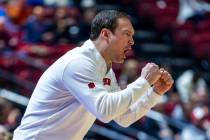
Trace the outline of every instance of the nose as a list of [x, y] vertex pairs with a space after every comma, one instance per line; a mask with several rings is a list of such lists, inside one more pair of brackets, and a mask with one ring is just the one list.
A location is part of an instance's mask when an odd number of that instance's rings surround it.
[[132, 46], [134, 45], [134, 41], [132, 36], [131, 39], [129, 41], [129, 45]]

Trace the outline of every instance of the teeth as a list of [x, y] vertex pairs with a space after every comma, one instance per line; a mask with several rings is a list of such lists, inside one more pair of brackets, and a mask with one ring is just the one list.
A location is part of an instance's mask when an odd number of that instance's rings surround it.
[[126, 50], [125, 53], [126, 54], [130, 51]]

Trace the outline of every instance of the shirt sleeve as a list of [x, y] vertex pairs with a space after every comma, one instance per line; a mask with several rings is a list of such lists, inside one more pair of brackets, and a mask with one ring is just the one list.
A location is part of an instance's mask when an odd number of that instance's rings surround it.
[[125, 89], [120, 91], [108, 93], [104, 87], [102, 81], [98, 78], [96, 68], [96, 63], [89, 58], [85, 57], [81, 57], [75, 60], [68, 63], [63, 72], [62, 80], [65, 87], [88, 111], [92, 113], [95, 117], [104, 122], [108, 122], [121, 115], [127, 111], [132, 104], [136, 102], [138, 98], [144, 94], [150, 87], [149, 83], [144, 79], [140, 77], [136, 81], [132, 83]]
[[133, 123], [135, 122], [148, 113], [153, 106], [157, 104], [160, 99], [161, 96], [154, 92], [152, 88], [150, 88], [147, 93], [137, 100], [128, 110], [128, 111], [123, 114], [115, 119], [115, 123], [116, 122], [120, 125], [124, 127], [128, 127], [129, 126]]

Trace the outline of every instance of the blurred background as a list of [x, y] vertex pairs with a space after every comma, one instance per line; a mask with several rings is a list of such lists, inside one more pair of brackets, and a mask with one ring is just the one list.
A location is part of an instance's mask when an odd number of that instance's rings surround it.
[[209, 97], [210, 81], [210, 0], [0, 0], [0, 140], [11, 139], [14, 130], [19, 124], [33, 90], [39, 78], [45, 69], [64, 53], [78, 45], [89, 38], [90, 28], [91, 21], [98, 11], [106, 9], [114, 9], [123, 11], [131, 15], [133, 25], [136, 31], [134, 36], [135, 42], [133, 49], [129, 54], [128, 58], [124, 64], [118, 64], [113, 66], [115, 72], [119, 83], [122, 89], [139, 76], [141, 68], [148, 62], [154, 62], [165, 68], [172, 74], [175, 81], [174, 87], [166, 94], [162, 98], [159, 104], [154, 107], [147, 115], [131, 126], [127, 128], [122, 128], [113, 122], [106, 124], [97, 121], [86, 136], [84, 140], [210, 140], [210, 101]]

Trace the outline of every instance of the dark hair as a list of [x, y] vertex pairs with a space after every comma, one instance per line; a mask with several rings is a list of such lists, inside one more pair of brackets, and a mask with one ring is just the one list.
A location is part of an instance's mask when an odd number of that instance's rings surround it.
[[113, 32], [114, 32], [117, 26], [117, 19], [122, 18], [126, 18], [130, 20], [130, 18], [126, 13], [117, 11], [115, 10], [104, 10], [100, 12], [96, 15], [91, 24], [91, 30], [90, 39], [92, 40], [96, 40], [98, 37], [102, 29], [102, 28], [106, 28], [112, 31]]

